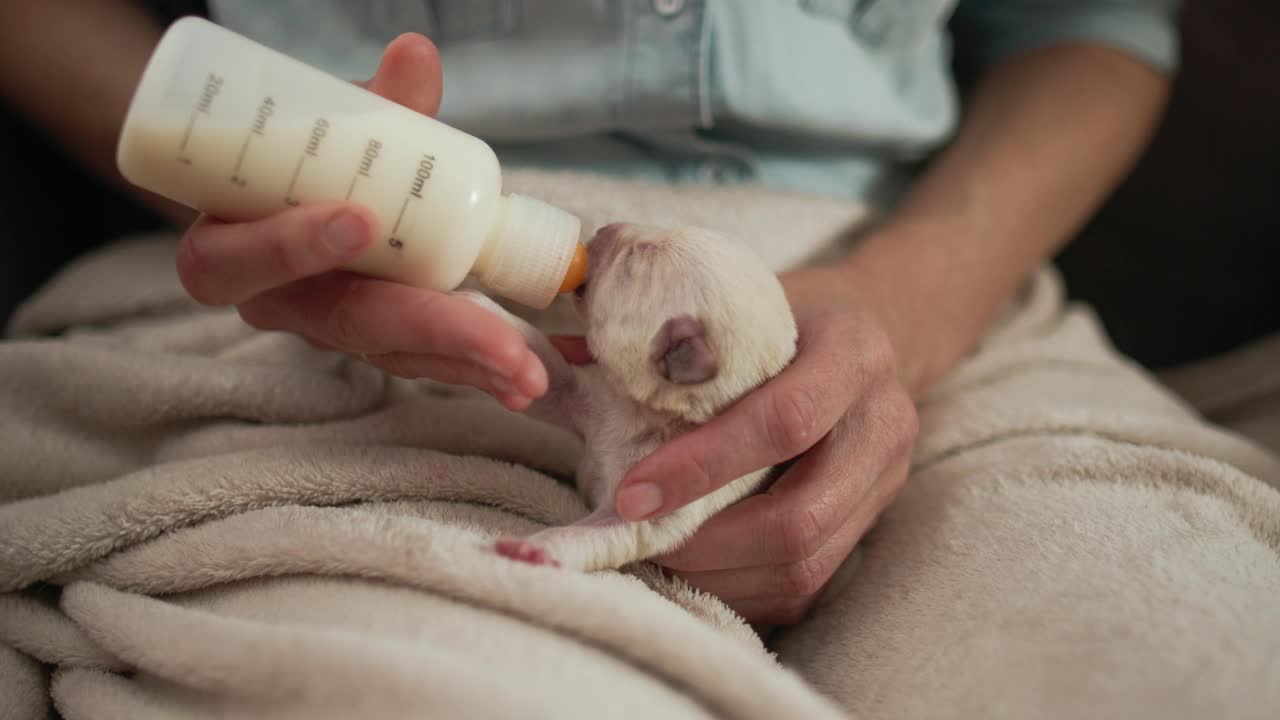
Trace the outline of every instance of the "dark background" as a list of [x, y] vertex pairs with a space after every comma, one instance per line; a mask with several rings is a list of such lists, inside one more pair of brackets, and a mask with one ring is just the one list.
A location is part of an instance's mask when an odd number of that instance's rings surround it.
[[[1280, 328], [1280, 283], [1276, 282], [1280, 220], [1280, 4], [1272, 0], [1189, 0], [1182, 11], [1182, 63], [1168, 113], [1152, 145], [1133, 173], [1084, 231], [1057, 259], [1072, 295], [1094, 305], [1119, 349], [1151, 368], [1163, 368], [1220, 353]], [[0, 223], [5, 253], [0, 260], [0, 325], [18, 303], [68, 260], [112, 236], [158, 226], [158, 221], [115, 190], [86, 176], [75, 164], [8, 108], [0, 106]], [[158, 2], [161, 15], [194, 9], [198, 3]]]
[[1058, 259], [1072, 294], [1095, 305], [1118, 348], [1149, 366], [1160, 368], [1223, 352], [1260, 335], [1280, 330], [1280, 82], [1280, 3], [1273, 0], [1190, 0], [1183, 10], [1183, 60], [1167, 115], [1145, 157], [1084, 232]]

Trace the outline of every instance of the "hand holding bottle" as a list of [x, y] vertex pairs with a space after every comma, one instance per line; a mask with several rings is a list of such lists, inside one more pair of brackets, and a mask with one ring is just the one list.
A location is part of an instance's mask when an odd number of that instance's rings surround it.
[[[261, 329], [291, 331], [317, 346], [345, 352], [400, 377], [427, 377], [446, 382], [471, 385], [492, 393], [508, 408], [521, 410], [546, 390], [546, 371], [516, 331], [500, 318], [452, 294], [423, 289], [338, 270], [369, 248], [379, 233], [378, 218], [366, 208], [351, 202], [317, 202], [291, 207], [258, 221], [229, 223], [202, 216], [183, 236], [177, 258], [178, 272], [187, 291], [201, 304], [235, 305], [246, 322]], [[433, 44], [421, 35], [404, 34], [389, 44], [374, 77], [362, 87], [431, 117], [439, 110], [442, 83], [439, 56]]]

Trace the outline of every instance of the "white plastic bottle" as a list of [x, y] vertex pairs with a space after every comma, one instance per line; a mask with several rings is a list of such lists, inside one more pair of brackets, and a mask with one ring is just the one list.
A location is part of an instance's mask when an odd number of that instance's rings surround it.
[[381, 235], [348, 269], [415, 286], [439, 290], [453, 290], [470, 274], [497, 294], [539, 309], [583, 281], [586, 249], [579, 243], [580, 220], [569, 213], [527, 196], [501, 194], [501, 171], [495, 154], [485, 142], [254, 42], [206, 20], [188, 16], [172, 24], [149, 60], [126, 117], [116, 157], [120, 170], [129, 182], [195, 209], [226, 220], [253, 220], [305, 202], [348, 199], [373, 209], [380, 221]]

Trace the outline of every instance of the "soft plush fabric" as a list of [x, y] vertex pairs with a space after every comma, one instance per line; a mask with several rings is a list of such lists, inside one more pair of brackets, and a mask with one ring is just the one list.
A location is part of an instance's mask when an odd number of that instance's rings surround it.
[[[252, 331], [231, 310], [199, 308], [186, 299], [172, 272], [173, 237], [147, 237], [119, 243], [70, 267], [21, 308], [0, 351], [0, 587], [0, 703], [7, 717], [45, 717], [52, 705], [66, 718], [431, 717], [835, 718], [995, 717], [1264, 718], [1280, 703], [1280, 459], [1244, 436], [1206, 425], [1192, 406], [1113, 354], [1088, 311], [1063, 305], [1057, 276], [1043, 271], [982, 346], [921, 405], [922, 430], [907, 487], [837, 575], [809, 620], [764, 642], [724, 605], [647, 565], [585, 575], [509, 562], [488, 551], [494, 536], [570, 521], [587, 510], [567, 484], [580, 448], [576, 440], [468, 390], [396, 379], [283, 334]], [[848, 238], [870, 215], [857, 205], [743, 188], [680, 190], [571, 175], [515, 174], [509, 184], [583, 215], [585, 232], [611, 220], [707, 225], [750, 243], [776, 268], [793, 267]], [[568, 329], [573, 321], [561, 308], [527, 315], [551, 329]]]

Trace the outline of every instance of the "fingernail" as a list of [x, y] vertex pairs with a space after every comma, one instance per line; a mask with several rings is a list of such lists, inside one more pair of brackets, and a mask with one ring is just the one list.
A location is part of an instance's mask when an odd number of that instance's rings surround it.
[[643, 519], [658, 510], [662, 504], [662, 494], [660, 489], [657, 485], [650, 483], [642, 483], [622, 489], [619, 493], [616, 504], [617, 511], [625, 518], [633, 520]]
[[343, 256], [348, 255], [359, 249], [364, 245], [368, 231], [367, 223], [357, 214], [349, 211], [341, 211], [330, 219], [323, 230], [323, 241], [335, 254]]

